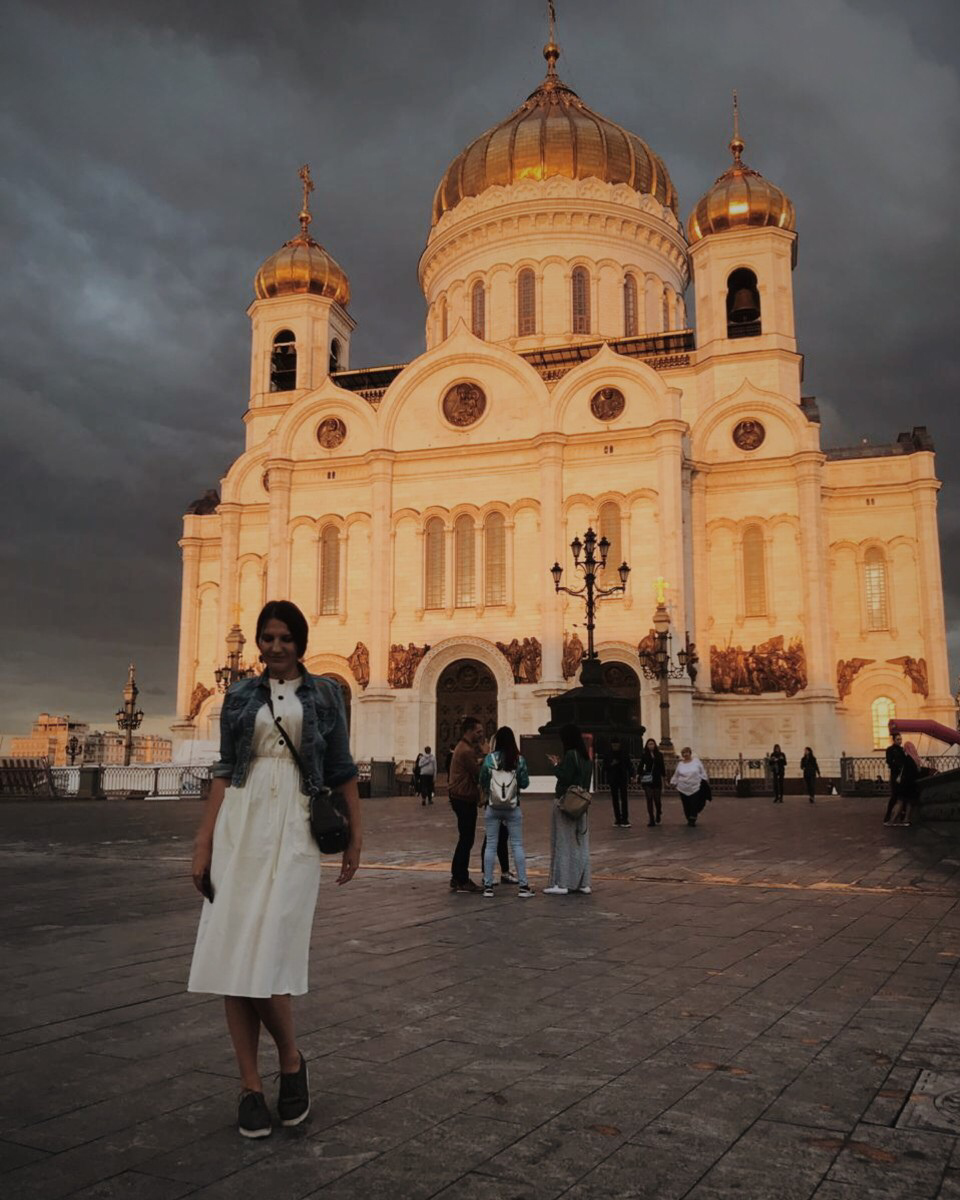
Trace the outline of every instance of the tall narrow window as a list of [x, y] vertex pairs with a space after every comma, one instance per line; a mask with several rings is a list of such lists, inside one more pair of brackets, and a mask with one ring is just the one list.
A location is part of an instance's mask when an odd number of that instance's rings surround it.
[[475, 527], [473, 519], [465, 514], [455, 522], [455, 607], [470, 607], [476, 603], [475, 579], [476, 574], [475, 563]]
[[607, 502], [601, 506], [598, 517], [598, 525], [601, 538], [605, 537], [610, 544], [607, 557], [606, 578], [616, 577], [616, 571], [623, 560], [621, 530], [621, 516], [619, 506], [614, 502]]
[[321, 567], [320, 612], [323, 616], [335, 614], [339, 611], [339, 529], [331, 524], [324, 527], [321, 534]]
[[576, 334], [586, 334], [590, 332], [590, 314], [589, 275], [585, 267], [578, 267], [573, 270], [572, 277], [572, 316], [573, 320], [572, 331]]
[[485, 289], [483, 283], [478, 281], [473, 286], [471, 292], [471, 312], [472, 332], [477, 338], [485, 339]]
[[671, 293], [669, 288], [664, 286], [662, 296], [662, 323], [664, 332], [669, 332], [671, 328]]
[[864, 568], [867, 626], [868, 631], [886, 630], [889, 626], [887, 576], [886, 562], [882, 550], [872, 546], [866, 553], [864, 561]]
[[486, 517], [484, 525], [484, 594], [485, 604], [489, 606], [506, 604], [505, 520], [500, 512], [492, 512]]
[[533, 269], [525, 268], [519, 272], [517, 279], [517, 310], [518, 314], [517, 331], [518, 336], [533, 335], [536, 331], [535, 292], [535, 275]]
[[871, 703], [871, 717], [873, 744], [874, 750], [884, 749], [890, 743], [889, 721], [896, 718], [896, 709], [894, 701], [888, 697], [880, 696]]
[[333, 338], [330, 345], [329, 366], [329, 373], [333, 374], [341, 369], [342, 355], [341, 343], [337, 338]]
[[624, 282], [624, 337], [636, 336], [639, 332], [638, 319], [638, 298], [637, 283], [634, 275], [627, 275]]
[[448, 336], [448, 316], [447, 303], [444, 297], [440, 302], [440, 335], [441, 341], [445, 341]]
[[429, 609], [439, 609], [444, 607], [444, 591], [445, 557], [444, 548], [445, 536], [444, 523], [438, 516], [428, 520], [425, 532], [425, 607]]
[[747, 617], [767, 615], [767, 604], [765, 580], [764, 543], [763, 531], [759, 525], [749, 525], [743, 533], [742, 548], [744, 598], [744, 610]]
[[274, 336], [270, 364], [270, 392], [294, 390], [296, 386], [297, 355], [295, 337], [291, 330], [281, 330]]

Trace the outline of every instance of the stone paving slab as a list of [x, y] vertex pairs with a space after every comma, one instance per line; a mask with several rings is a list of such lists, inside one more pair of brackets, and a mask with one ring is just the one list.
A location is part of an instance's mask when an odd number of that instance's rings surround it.
[[[368, 802], [365, 866], [350, 888], [337, 889], [326, 871], [315, 926], [310, 994], [296, 1005], [314, 1090], [312, 1114], [303, 1126], [248, 1144], [233, 1129], [237, 1086], [219, 1000], [184, 993], [198, 910], [186, 875], [196, 802], [40, 802], [0, 805], [3, 923], [0, 929], [0, 1193], [5, 1199], [177, 1200], [181, 1197], [442, 1197], [447, 1200], [643, 1197], [852, 1200], [861, 1197], [960, 1197], [960, 1150], [952, 1133], [897, 1125], [922, 1071], [960, 1075], [960, 831], [943, 826], [884, 829], [879, 801], [823, 798], [816, 805], [717, 798], [693, 831], [670, 801], [662, 827], [613, 830], [603, 803], [591, 814], [595, 894], [521, 901], [502, 886], [494, 900], [449, 894], [447, 875], [454, 826], [448, 807], [399, 798]], [[550, 802], [532, 797], [523, 802], [531, 882], [542, 887], [548, 861]]]

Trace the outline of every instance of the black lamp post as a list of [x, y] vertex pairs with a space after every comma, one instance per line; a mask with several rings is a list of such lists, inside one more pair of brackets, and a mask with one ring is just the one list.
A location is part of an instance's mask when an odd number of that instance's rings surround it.
[[124, 758], [123, 765], [127, 766], [131, 763], [133, 733], [141, 724], [144, 714], [136, 705], [139, 690], [136, 685], [134, 664], [129, 665], [128, 681], [123, 690], [123, 707], [117, 710], [116, 715], [118, 727], [125, 734], [124, 747]]
[[581, 587], [575, 589], [560, 585], [564, 569], [556, 561], [551, 569], [557, 593], [561, 591], [573, 596], [585, 596], [586, 608], [587, 650], [581, 670], [581, 682], [585, 684], [599, 682], [598, 656], [594, 646], [595, 612], [597, 599], [624, 592], [631, 569], [624, 560], [618, 568], [620, 585], [604, 588], [597, 583], [597, 575], [606, 565], [610, 544], [606, 536], [599, 539], [593, 529], [589, 527], [582, 540], [576, 536], [570, 544], [576, 568], [582, 571], [584, 582]]
[[79, 738], [75, 735], [71, 735], [66, 744], [66, 752], [71, 766], [73, 766], [81, 748], [81, 744]]
[[671, 656], [672, 637], [670, 616], [666, 606], [662, 580], [658, 580], [658, 600], [653, 619], [655, 634], [655, 644], [651, 647], [641, 645], [639, 652], [641, 667], [646, 678], [659, 681], [661, 724], [660, 746], [669, 751], [673, 750], [670, 726], [669, 679], [681, 679], [686, 673], [693, 683], [696, 678], [699, 659], [695, 647], [689, 640], [689, 635], [685, 634], [685, 646], [677, 652], [677, 665], [673, 664]]
[[226, 665], [217, 668], [215, 672], [216, 681], [220, 691], [225, 692], [232, 684], [238, 680], [251, 677], [257, 673], [255, 668], [244, 666], [242, 660], [244, 646], [246, 640], [239, 625], [234, 623], [226, 638], [226, 643], [228, 652]]

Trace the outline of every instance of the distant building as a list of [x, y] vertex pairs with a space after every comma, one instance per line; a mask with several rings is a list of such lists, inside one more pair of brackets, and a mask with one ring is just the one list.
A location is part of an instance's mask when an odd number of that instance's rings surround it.
[[[71, 737], [76, 737], [79, 743], [74, 761], [76, 765], [122, 765], [124, 756], [124, 735], [119, 732], [91, 731], [88, 723], [73, 721], [67, 716], [56, 716], [41, 712], [34, 723], [30, 734], [12, 738], [10, 752], [15, 757], [46, 757], [51, 766], [70, 766], [71, 759], [68, 747]], [[134, 734], [131, 762], [135, 764], [168, 763], [172, 761], [172, 740], [155, 734]]]

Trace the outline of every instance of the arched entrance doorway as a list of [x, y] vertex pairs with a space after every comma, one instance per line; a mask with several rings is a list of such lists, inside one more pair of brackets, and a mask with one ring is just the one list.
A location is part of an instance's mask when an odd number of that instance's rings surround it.
[[346, 716], [347, 730], [349, 734], [351, 730], [351, 707], [352, 693], [349, 684], [340, 676], [332, 672], [325, 672], [326, 677], [337, 684], [340, 690], [344, 704]]
[[604, 661], [602, 665], [602, 683], [604, 687], [617, 696], [626, 698], [631, 701], [630, 711], [637, 724], [641, 724], [640, 687], [639, 677], [632, 667], [624, 663], [616, 661]]
[[461, 720], [467, 716], [475, 716], [481, 721], [486, 736], [491, 738], [497, 727], [497, 684], [492, 672], [481, 662], [471, 659], [459, 659], [448, 665], [438, 678], [436, 694], [436, 737], [435, 748], [441, 764], [448, 748], [458, 742]]

